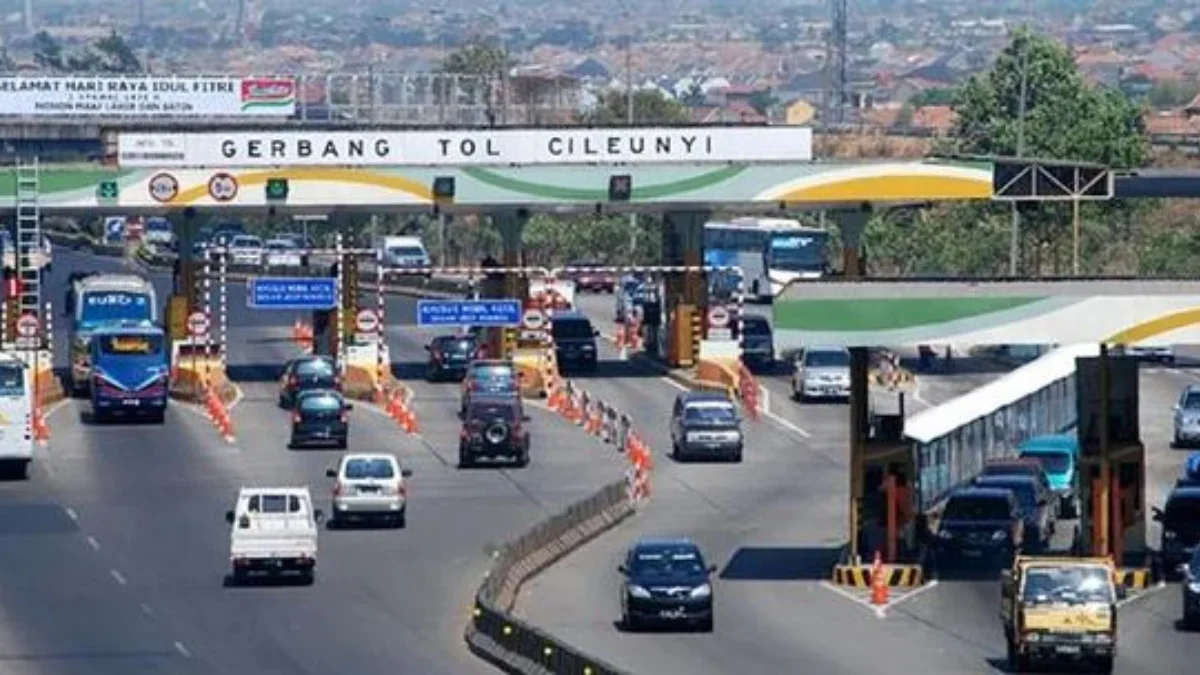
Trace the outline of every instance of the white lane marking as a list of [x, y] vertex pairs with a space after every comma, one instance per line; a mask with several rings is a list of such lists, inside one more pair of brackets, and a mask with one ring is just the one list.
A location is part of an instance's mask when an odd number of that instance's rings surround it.
[[876, 617], [883, 619], [886, 615], [883, 606], [877, 606], [871, 603], [869, 598], [862, 597], [850, 591], [848, 591], [828, 581], [820, 581], [819, 586], [828, 590], [843, 598], [851, 601], [867, 609], [872, 610]]
[[804, 438], [811, 438], [812, 434], [804, 429], [774, 413], [769, 411], [763, 411], [763, 416], [785, 429], [792, 431]]
[[228, 412], [232, 413], [235, 408], [240, 404], [245, 397], [243, 389], [237, 384], [230, 381], [235, 391], [235, 396], [232, 402], [228, 406]]
[[98, 540], [93, 536], [89, 535], [86, 539], [88, 546], [94, 550], [98, 551], [100, 547]]
[[182, 642], [177, 641], [173, 643], [175, 648], [184, 658], [192, 658], [192, 654], [190, 652]]
[[111, 569], [110, 574], [115, 581], [119, 584], [124, 586], [128, 583], [126, 579], [122, 576], [120, 572], [115, 569]]
[[140, 603], [139, 607], [143, 614], [150, 616], [154, 614], [153, 610], [148, 604], [144, 603]]
[[937, 579], [933, 579], [922, 586], [902, 594], [900, 594], [893, 600], [884, 605], [881, 609], [888, 610], [898, 604], [918, 596], [932, 589], [937, 587], [939, 583]]
[[1118, 601], [1115, 605], [1119, 608], [1131, 602], [1149, 597], [1160, 592], [1169, 586], [1166, 582], [1160, 581], [1155, 585], [1140, 593], [1135, 594]]
[[78, 515], [72, 508], [68, 507], [64, 507], [64, 510], [67, 516], [73, 521], [78, 522]]
[[684, 391], [691, 391], [688, 387], [666, 376], [664, 376], [659, 379], [667, 384], [679, 390]]

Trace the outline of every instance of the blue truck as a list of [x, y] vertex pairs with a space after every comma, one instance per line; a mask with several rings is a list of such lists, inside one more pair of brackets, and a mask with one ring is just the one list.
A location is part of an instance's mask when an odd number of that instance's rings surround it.
[[155, 423], [164, 422], [169, 397], [169, 343], [162, 328], [139, 322], [106, 324], [90, 334], [91, 383], [88, 388], [93, 422], [103, 422], [118, 418], [145, 418]]

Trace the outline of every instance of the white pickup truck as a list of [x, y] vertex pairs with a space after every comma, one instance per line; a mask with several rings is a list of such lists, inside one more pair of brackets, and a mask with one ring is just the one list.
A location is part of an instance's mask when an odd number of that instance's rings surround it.
[[296, 575], [303, 584], [311, 584], [315, 577], [319, 523], [323, 520], [323, 513], [314, 507], [308, 487], [243, 487], [239, 493], [235, 509], [226, 513], [226, 520], [231, 526], [230, 554], [231, 580], [234, 584], [246, 583], [254, 573], [270, 576], [285, 575]]

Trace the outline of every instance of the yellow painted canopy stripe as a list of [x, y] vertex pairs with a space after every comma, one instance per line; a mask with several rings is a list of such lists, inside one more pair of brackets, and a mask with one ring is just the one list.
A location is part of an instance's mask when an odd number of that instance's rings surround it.
[[992, 199], [993, 187], [990, 181], [960, 177], [917, 174], [910, 175], [872, 176], [838, 180], [801, 187], [785, 193], [780, 200], [787, 202], [858, 201], [902, 201]]
[[1183, 327], [1200, 323], [1200, 308], [1182, 311], [1158, 317], [1123, 330], [1106, 339], [1105, 344], [1113, 344], [1130, 345]]
[[[424, 185], [405, 177], [347, 168], [307, 168], [299, 167], [272, 171], [250, 172], [236, 175], [240, 189], [265, 184], [269, 178], [285, 178], [291, 181], [321, 181], [367, 185], [405, 192], [422, 200], [432, 202], [433, 198], [431, 186]], [[207, 184], [183, 190], [171, 203], [191, 204], [209, 196], [208, 188]]]

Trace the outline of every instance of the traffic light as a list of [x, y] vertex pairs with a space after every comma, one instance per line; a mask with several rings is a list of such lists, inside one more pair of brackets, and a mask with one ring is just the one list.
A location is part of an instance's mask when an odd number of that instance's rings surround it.
[[287, 178], [268, 178], [265, 185], [265, 195], [267, 201], [286, 201], [290, 190], [289, 183]]
[[630, 201], [632, 194], [632, 176], [627, 174], [610, 176], [608, 193], [610, 202], [626, 202]]
[[353, 255], [346, 255], [344, 259], [344, 264], [340, 266], [341, 275], [343, 318], [344, 325], [343, 332], [347, 334], [353, 334], [356, 330], [359, 290], [359, 279], [358, 258]]

